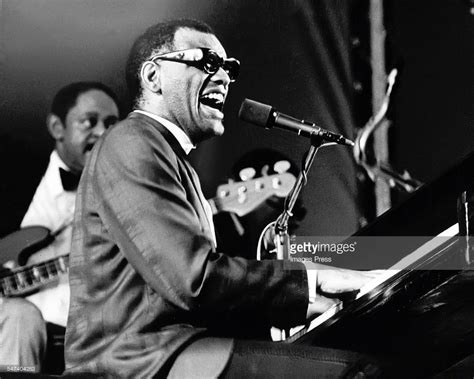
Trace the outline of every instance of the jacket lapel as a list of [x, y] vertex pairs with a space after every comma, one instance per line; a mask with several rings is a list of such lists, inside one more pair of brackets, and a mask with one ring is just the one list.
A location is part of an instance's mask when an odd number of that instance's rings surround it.
[[201, 223], [202, 229], [208, 236], [211, 241], [214, 241], [214, 234], [205, 210], [204, 205], [205, 198], [201, 189], [199, 179], [194, 169], [188, 160], [187, 156], [176, 138], [172, 135], [170, 131], [157, 121], [143, 114], [135, 112], [131, 112], [128, 117], [135, 119], [140, 119], [144, 122], [152, 124], [163, 136], [178, 157], [178, 161], [182, 164], [186, 174], [186, 178], [183, 178], [183, 184], [188, 193], [188, 197], [194, 208]]

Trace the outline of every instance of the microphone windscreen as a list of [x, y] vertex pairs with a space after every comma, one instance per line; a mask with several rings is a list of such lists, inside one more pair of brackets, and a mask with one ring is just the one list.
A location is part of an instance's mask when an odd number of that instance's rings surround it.
[[272, 111], [272, 107], [268, 105], [257, 102], [249, 99], [245, 99], [242, 103], [239, 111], [238, 116], [241, 120], [261, 126], [266, 127], [270, 127], [273, 125], [267, 125], [271, 115]]

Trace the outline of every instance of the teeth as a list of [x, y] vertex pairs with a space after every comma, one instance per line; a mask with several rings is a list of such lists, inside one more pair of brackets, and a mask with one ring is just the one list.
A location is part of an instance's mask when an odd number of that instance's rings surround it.
[[224, 102], [224, 95], [221, 93], [208, 93], [210, 94], [203, 95], [202, 98], [206, 98], [211, 99], [217, 102], [221, 102], [220, 103]]

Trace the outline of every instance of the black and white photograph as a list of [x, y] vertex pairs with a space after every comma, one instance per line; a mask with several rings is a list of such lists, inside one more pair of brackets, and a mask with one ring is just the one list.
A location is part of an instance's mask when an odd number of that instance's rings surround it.
[[0, 378], [474, 378], [474, 239], [474, 96], [474, 0], [0, 0]]

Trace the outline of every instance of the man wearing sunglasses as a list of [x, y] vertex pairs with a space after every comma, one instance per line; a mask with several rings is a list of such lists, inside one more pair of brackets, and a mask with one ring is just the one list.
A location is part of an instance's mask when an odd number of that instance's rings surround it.
[[359, 289], [372, 275], [343, 270], [321, 270], [295, 262], [257, 261], [231, 257], [217, 250], [210, 207], [203, 196], [197, 175], [187, 160], [187, 154], [202, 140], [223, 134], [224, 104], [231, 83], [238, 77], [239, 61], [230, 58], [209, 26], [195, 20], [178, 20], [154, 25], [137, 39], [131, 50], [127, 64], [127, 81], [135, 110], [96, 144], [84, 171], [76, 204], [75, 225], [70, 263], [71, 303], [66, 336], [66, 367], [69, 372], [97, 372], [119, 377], [150, 377], [155, 376], [186, 377], [247, 377], [251, 375], [339, 375], [360, 358], [356, 354], [310, 347], [283, 346], [270, 342], [252, 342], [233, 339], [233, 326], [241, 327], [254, 320], [263, 320], [267, 325], [283, 328], [304, 323], [307, 317], [327, 309], [335, 301], [316, 293], [316, 289], [332, 294]]

